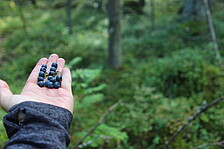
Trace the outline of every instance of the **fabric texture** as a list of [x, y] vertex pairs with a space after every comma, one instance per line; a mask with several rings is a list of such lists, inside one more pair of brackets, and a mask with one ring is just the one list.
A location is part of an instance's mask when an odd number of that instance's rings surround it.
[[[23, 102], [14, 106], [10, 109], [8, 114], [4, 116], [3, 121], [9, 140], [6, 144], [4, 148], [7, 149], [64, 149], [69, 145], [70, 139], [69, 129], [72, 119], [72, 113], [69, 111], [63, 108], [47, 104], [35, 102]], [[19, 115], [22, 115], [22, 118], [18, 118]]]

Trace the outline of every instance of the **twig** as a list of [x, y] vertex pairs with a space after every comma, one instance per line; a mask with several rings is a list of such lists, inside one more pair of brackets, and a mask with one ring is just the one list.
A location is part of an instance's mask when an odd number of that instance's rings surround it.
[[220, 68], [222, 65], [222, 61], [219, 49], [218, 48], [217, 37], [215, 32], [214, 25], [212, 19], [212, 17], [208, 2], [208, 0], [203, 0], [205, 11], [206, 11], [207, 19], [209, 25], [211, 36], [213, 43], [213, 47], [216, 54], [216, 56], [219, 61]]
[[169, 146], [182, 131], [193, 121], [204, 112], [210, 108], [211, 107], [224, 100], [224, 96], [223, 96], [219, 98], [215, 100], [214, 100], [210, 103], [205, 106], [202, 106], [199, 111], [195, 112], [194, 115], [190, 116], [188, 120], [188, 122], [187, 122], [178, 129], [169, 140], [170, 141], [166, 142], [164, 149], [167, 149]]
[[197, 147], [191, 148], [194, 149], [199, 149], [204, 148], [210, 146], [215, 146], [224, 147], [224, 139], [223, 141], [219, 141], [219, 142], [212, 143], [201, 145]]
[[85, 136], [81, 138], [77, 144], [75, 145], [74, 149], [78, 149], [79, 144], [81, 144], [87, 137], [91, 135], [91, 133], [93, 133], [96, 128], [103, 123], [103, 122], [107, 115], [111, 112], [118, 106], [121, 104], [121, 101], [119, 101], [117, 102], [107, 109], [107, 111], [103, 114], [95, 125], [89, 130]]

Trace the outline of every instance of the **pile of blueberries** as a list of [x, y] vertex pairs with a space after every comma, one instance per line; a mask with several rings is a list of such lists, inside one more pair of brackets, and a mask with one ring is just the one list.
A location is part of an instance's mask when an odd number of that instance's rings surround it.
[[[46, 64], [42, 65], [41, 69], [40, 70], [38, 78], [37, 77], [38, 83], [36, 84], [41, 87], [54, 88], [58, 89], [61, 85], [62, 77], [61, 75], [57, 75], [57, 74], [56, 70], [58, 65], [56, 64], [58, 63], [52, 63], [52, 67], [50, 68], [50, 72], [48, 73], [46, 73], [47, 66]], [[45, 80], [44, 82], [45, 78], [47, 78], [46, 82]]]

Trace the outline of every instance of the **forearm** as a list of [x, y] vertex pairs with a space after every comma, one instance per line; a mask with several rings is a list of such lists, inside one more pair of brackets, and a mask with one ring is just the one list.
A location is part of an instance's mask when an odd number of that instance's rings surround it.
[[[10, 140], [6, 144], [5, 149], [18, 148], [43, 148], [51, 149], [49, 148], [60, 149], [64, 149], [69, 144], [70, 138], [69, 132], [69, 128], [72, 118], [72, 114], [66, 109], [50, 105], [36, 102], [24, 102], [19, 104], [12, 107], [9, 112], [4, 118], [4, 125], [6, 129], [8, 136]], [[20, 112], [24, 113], [24, 121], [19, 121], [18, 116], [19, 111]]]

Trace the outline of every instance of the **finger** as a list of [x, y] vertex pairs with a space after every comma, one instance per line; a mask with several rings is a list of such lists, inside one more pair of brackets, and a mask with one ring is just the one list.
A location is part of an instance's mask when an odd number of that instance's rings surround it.
[[57, 71], [62, 72], [63, 69], [65, 64], [65, 60], [63, 58], [59, 58], [57, 61], [58, 66]]
[[6, 109], [7, 97], [8, 99], [8, 97], [13, 95], [8, 85], [5, 81], [1, 80], [0, 81], [0, 107], [3, 107], [1, 108]]
[[71, 83], [72, 81], [70, 69], [66, 68], [63, 68], [62, 73], [62, 82], [61, 87], [71, 92], [72, 92], [71, 87]]
[[37, 83], [37, 78], [40, 71], [40, 69], [42, 65], [47, 63], [47, 58], [41, 58], [37, 63], [33, 70], [32, 71], [27, 81], [27, 83]]
[[58, 56], [57, 54], [51, 54], [48, 59], [47, 66], [47, 72], [49, 72], [51, 67], [52, 63], [57, 62]]

